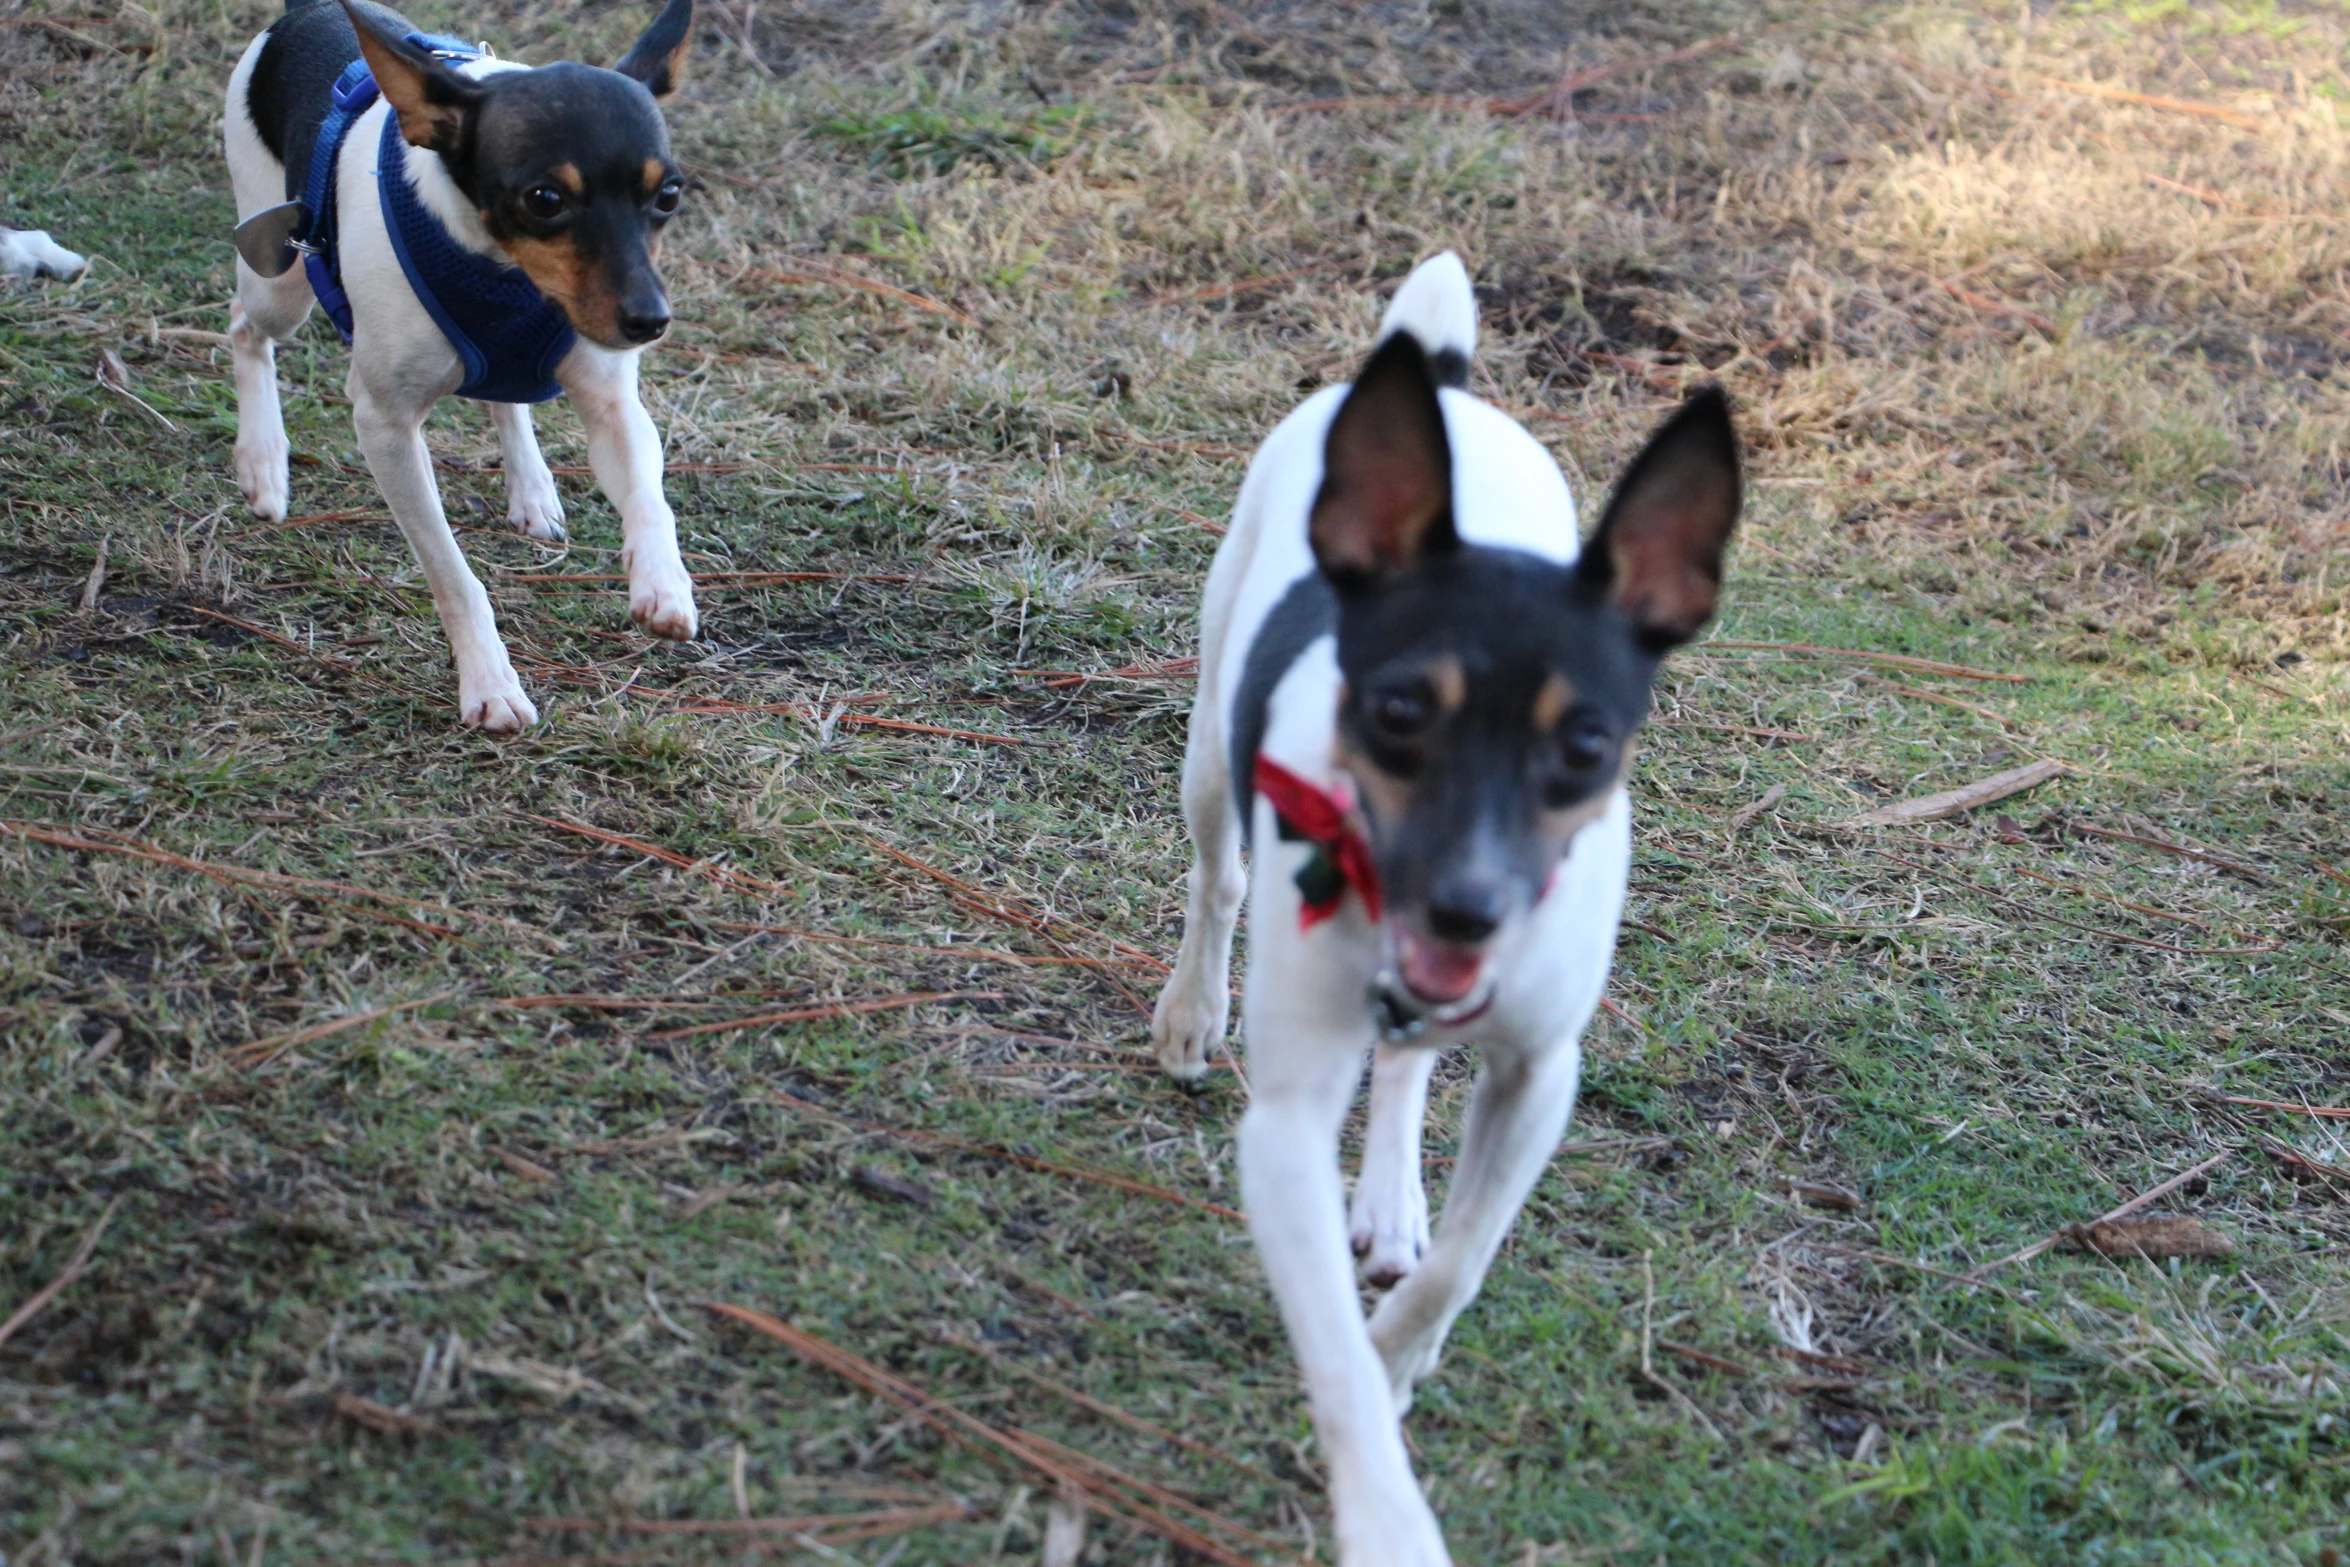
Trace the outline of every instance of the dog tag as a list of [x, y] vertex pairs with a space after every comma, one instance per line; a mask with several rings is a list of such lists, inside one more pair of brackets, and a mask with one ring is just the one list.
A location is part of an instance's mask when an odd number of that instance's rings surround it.
[[302, 202], [290, 202], [260, 211], [243, 221], [234, 229], [233, 240], [239, 254], [257, 275], [274, 279], [294, 266], [300, 254], [292, 238], [308, 227], [309, 211]]

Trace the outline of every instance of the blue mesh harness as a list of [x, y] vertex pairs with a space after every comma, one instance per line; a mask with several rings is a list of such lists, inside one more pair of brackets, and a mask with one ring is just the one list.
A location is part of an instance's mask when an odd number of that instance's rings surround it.
[[[391, 244], [410, 286], [458, 355], [466, 374], [457, 394], [482, 401], [532, 404], [561, 394], [552, 372], [577, 340], [568, 320], [518, 267], [502, 265], [459, 244], [425, 206], [406, 173], [406, 146], [396, 113], [387, 114], [377, 160], [380, 203]], [[304, 195], [312, 224], [298, 239], [313, 292], [346, 344], [353, 336], [352, 308], [340, 278], [335, 168], [348, 131], [380, 94], [364, 58], [348, 65], [334, 86], [330, 111], [321, 125]], [[452, 38], [412, 33], [407, 42], [459, 63], [479, 58], [480, 51]]]

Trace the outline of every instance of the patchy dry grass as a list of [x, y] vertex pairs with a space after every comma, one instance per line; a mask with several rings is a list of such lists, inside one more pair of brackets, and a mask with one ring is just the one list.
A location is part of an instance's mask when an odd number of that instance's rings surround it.
[[[1191, 1096], [1146, 1072], [1140, 1016], [1178, 918], [1175, 790], [1191, 600], [1247, 447], [1303, 389], [1347, 374], [1395, 277], [1436, 245], [1462, 247], [1485, 291], [1484, 387], [1552, 443], [1587, 499], [1688, 378], [1717, 373], [1742, 400], [1758, 484], [1724, 628], [1674, 669], [1643, 769], [1634, 915], [1576, 1130], [1410, 1427], [1464, 1562], [2332, 1562], [2349, 1478], [2342, 1123], [2229, 1100], [2350, 1104], [2342, 480], [2350, 416], [2341, 13], [2313, 5], [1589, 7], [1551, 3], [711, 7], [675, 130], [698, 185], [671, 252], [683, 329], [647, 374], [711, 638], [681, 651], [626, 630], [611, 513], [576, 475], [567, 554], [507, 535], [487, 422], [453, 407], [431, 429], [451, 499], [548, 723], [512, 746], [459, 732], [440, 628], [357, 460], [326, 331], [284, 355], [301, 524], [267, 531], [237, 516], [222, 313], [231, 214], [210, 138], [219, 80], [264, 9], [162, 3], [0, 13], [1, 213], [100, 258], [89, 280], [0, 300], [0, 1311], [41, 1289], [110, 1210], [92, 1265], [0, 1348], [0, 1552], [20, 1563], [735, 1561], [742, 1536], [560, 1531], [542, 1520], [807, 1518], [824, 1550], [874, 1564], [1033, 1559], [1051, 1491], [696, 1303], [772, 1312], [994, 1424], [1059, 1440], [1293, 1550], [1328, 1537], [1302, 1399], [1231, 1201], [1232, 1074]], [[2127, 1264], [2056, 1251], [1967, 1283], [1968, 1272], [2223, 1153], [2173, 1200], [2236, 1242], [2229, 1259]], [[419, 10], [524, 58], [614, 55], [636, 8]], [[1859, 836], [1841, 818], [2045, 755], [2071, 771], [1976, 818]], [[1097, 1521], [1088, 1561], [1175, 1561], [1154, 1534]], [[1783, 645], [1888, 652], [2022, 678], [1992, 682]], [[1179, 1447], [1052, 1392], [1025, 1370], [1182, 1435]], [[1437, 1156], [1463, 1108], [1460, 1066], [1439, 1079]], [[544, 416], [553, 461], [581, 461], [575, 420]], [[111, 347], [152, 414], [93, 378]], [[1577, 71], [1569, 112], [1509, 113]]]

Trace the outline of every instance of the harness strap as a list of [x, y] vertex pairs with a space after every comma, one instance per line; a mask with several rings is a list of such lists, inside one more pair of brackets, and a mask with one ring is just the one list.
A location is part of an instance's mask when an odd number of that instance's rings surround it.
[[[407, 174], [407, 146], [395, 113], [386, 116], [377, 158], [379, 200], [392, 248], [413, 291], [460, 359], [465, 374], [457, 395], [484, 401], [522, 403], [543, 401], [562, 394], [553, 372], [577, 341], [570, 323], [519, 267], [503, 264], [460, 245], [427, 207]], [[335, 84], [330, 112], [322, 123], [304, 192], [312, 224], [298, 240], [314, 293], [346, 344], [352, 340], [354, 319], [339, 267], [336, 168], [350, 128], [380, 96], [378, 86], [363, 58], [348, 65]], [[407, 42], [460, 64], [480, 57], [481, 51], [455, 38], [411, 33]]]

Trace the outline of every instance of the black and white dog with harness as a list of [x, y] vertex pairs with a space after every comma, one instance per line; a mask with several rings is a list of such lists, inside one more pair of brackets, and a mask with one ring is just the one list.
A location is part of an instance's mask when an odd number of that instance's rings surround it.
[[[1318, 392], [1270, 434], [1253, 461], [1205, 587], [1199, 683], [1182, 783], [1195, 854], [1183, 947], [1156, 1009], [1153, 1037], [1165, 1071], [1195, 1079], [1224, 1038], [1234, 920], [1248, 891], [1251, 942], [1243, 1002], [1252, 1101], [1239, 1130], [1239, 1171], [1250, 1223], [1305, 1380], [1326, 1458], [1343, 1567], [1432, 1567], [1450, 1558], [1414, 1476], [1398, 1422], [1563, 1134], [1579, 1085], [1579, 1037], [1602, 998], [1625, 896], [1632, 822], [1624, 781], [1663, 655], [1710, 619], [1742, 493], [1735, 434], [1719, 390], [1697, 392], [1627, 468], [1593, 537], [1579, 545], [1574, 503], [1557, 463], [1519, 424], [1465, 390], [1477, 319], [1468, 273], [1449, 252], [1419, 266], [1393, 300], [1376, 350], [1353, 385]], [[1430, 1245], [1420, 1149], [1430, 1076], [1441, 1048], [1475, 1043], [1483, 1056], [1441, 1222]], [[1339, 1168], [1338, 1139], [1369, 1055], [1370, 1114], [1350, 1217]], [[1390, 1291], [1366, 1324], [1358, 1304], [1356, 1266]]]
[[222, 130], [241, 224], [230, 333], [240, 414], [234, 473], [254, 514], [275, 521], [288, 513], [289, 458], [273, 354], [320, 302], [353, 350], [347, 386], [362, 454], [420, 562], [456, 656], [462, 721], [496, 734], [518, 733], [539, 717], [512, 666], [486, 594], [460, 552], [444, 512], [421, 428], [426, 411], [451, 393], [487, 401], [501, 442], [512, 522], [535, 539], [563, 538], [563, 505], [532, 429], [529, 403], [566, 394], [580, 413], [595, 475], [621, 518], [631, 617], [649, 634], [686, 641], [698, 633], [697, 613], [663, 488], [662, 443], [637, 394], [640, 352], [667, 332], [671, 312], [656, 260], [661, 229], [678, 208], [683, 184], [656, 101], [682, 80], [694, 0], [669, 3], [614, 70], [567, 62], [532, 70], [456, 40], [421, 34], [397, 13], [363, 0], [292, 0], [286, 14], [247, 48], [230, 78]]

